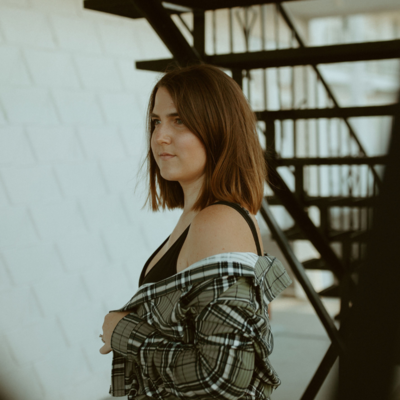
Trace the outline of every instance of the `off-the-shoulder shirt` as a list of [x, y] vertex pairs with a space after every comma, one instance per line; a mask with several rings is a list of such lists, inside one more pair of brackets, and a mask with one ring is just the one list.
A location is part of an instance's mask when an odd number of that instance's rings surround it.
[[271, 393], [282, 383], [268, 358], [273, 349], [273, 338], [268, 316], [268, 304], [292, 282], [279, 259], [265, 253], [261, 256], [248, 252], [228, 252], [202, 259], [180, 272], [159, 282], [144, 284], [124, 307], [115, 311], [132, 311], [117, 323], [112, 335], [111, 344], [113, 355], [110, 395], [140, 399], [148, 397], [159, 399], [221, 399], [268, 400]]

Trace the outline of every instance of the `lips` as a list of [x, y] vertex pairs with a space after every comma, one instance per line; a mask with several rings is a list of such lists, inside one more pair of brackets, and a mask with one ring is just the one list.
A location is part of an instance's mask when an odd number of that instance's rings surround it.
[[168, 160], [176, 156], [168, 154], [163, 153], [165, 154], [161, 154], [160, 157], [162, 160]]

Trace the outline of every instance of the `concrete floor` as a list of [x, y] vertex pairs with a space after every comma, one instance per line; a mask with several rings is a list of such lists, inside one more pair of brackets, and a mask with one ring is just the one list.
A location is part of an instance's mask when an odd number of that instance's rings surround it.
[[[273, 366], [282, 380], [282, 385], [272, 394], [272, 400], [299, 400], [315, 372], [331, 342], [308, 300], [285, 297], [280, 297], [271, 303], [271, 324], [274, 336], [274, 349], [270, 359]], [[329, 400], [333, 397], [338, 363], [336, 362], [317, 396], [315, 400]], [[323, 302], [329, 314], [334, 317], [339, 311], [339, 301], [335, 299], [324, 299]]]

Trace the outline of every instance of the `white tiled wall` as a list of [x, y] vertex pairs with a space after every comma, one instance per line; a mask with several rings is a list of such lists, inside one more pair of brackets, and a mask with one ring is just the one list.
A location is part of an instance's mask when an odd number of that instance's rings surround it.
[[111, 309], [119, 308], [134, 294], [142, 266], [151, 253], [170, 234], [179, 216], [179, 211], [154, 214], [141, 208], [145, 200], [143, 183], [134, 193], [137, 171], [145, 153], [145, 115], [149, 93], [157, 80], [158, 74], [135, 70], [134, 61], [170, 57], [169, 53], [145, 20], [136, 21], [83, 9], [83, 0], [0, 0], [0, 383], [10, 386], [19, 399], [42, 400], [100, 400], [108, 397], [110, 378], [111, 354], [103, 357], [98, 351], [101, 346], [99, 336], [104, 316]]

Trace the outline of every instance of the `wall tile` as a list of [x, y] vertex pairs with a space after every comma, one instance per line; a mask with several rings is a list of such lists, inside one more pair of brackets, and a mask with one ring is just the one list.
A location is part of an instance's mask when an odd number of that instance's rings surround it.
[[60, 327], [57, 323], [55, 319], [50, 320], [43, 320], [37, 323], [28, 325], [26, 324], [14, 330], [10, 330], [5, 333], [6, 340], [11, 348], [12, 353], [16, 359], [19, 366], [30, 365], [41, 359], [46, 358], [46, 355], [66, 349], [67, 345]]
[[75, 59], [80, 78], [85, 88], [111, 91], [118, 91], [122, 89], [119, 73], [116, 67], [115, 61], [112, 59], [106, 59], [103, 57], [95, 56], [76, 56]]
[[39, 88], [34, 88], [26, 89], [13, 87], [15, 88], [2, 88], [0, 91], [0, 100], [3, 108], [4, 108], [8, 121], [12, 123], [21, 124], [27, 123], [44, 125], [45, 124], [53, 124], [58, 122], [58, 118], [51, 98], [46, 90]]
[[[92, 302], [100, 302], [108, 308], [104, 312], [102, 319], [109, 311], [118, 309], [124, 306], [134, 294], [132, 285], [126, 278], [126, 277], [120, 263], [112, 263], [114, 264], [104, 265], [90, 271], [86, 271], [82, 273], [82, 277], [88, 290]], [[101, 319], [100, 326], [104, 323]]]
[[85, 153], [90, 160], [120, 160], [126, 158], [126, 154], [124, 148], [124, 144], [121, 139], [120, 133], [116, 127], [84, 127], [78, 129], [80, 139], [83, 144], [85, 151]]
[[89, 297], [85, 287], [80, 277], [71, 275], [64, 275], [64, 276], [53, 279], [51, 285], [46, 282], [33, 285], [32, 287], [40, 305], [41, 309], [47, 318], [53, 317], [61, 315], [63, 310], [73, 311], [77, 312], [81, 309], [89, 306]]
[[0, 235], [0, 249], [3, 249], [7, 247], [15, 247], [23, 245], [38, 244], [39, 238], [26, 207], [16, 206], [10, 207], [4, 206], [0, 208], [0, 218], [1, 222]]
[[62, 126], [52, 126], [50, 127], [28, 127], [26, 130], [32, 147], [37, 158], [43, 163], [57, 163], [79, 161], [83, 161], [84, 155], [80, 142], [73, 128]]
[[107, 122], [114, 124], [131, 126], [141, 120], [145, 118], [145, 111], [143, 106], [139, 104], [137, 96], [132, 94], [125, 94], [121, 93], [115, 94], [103, 94], [99, 95], [99, 100], [106, 118]]
[[100, 165], [103, 174], [107, 184], [108, 189], [113, 193], [116, 193], [128, 191], [132, 191], [136, 183], [137, 176], [137, 169], [136, 171], [137, 164], [136, 160], [127, 159], [122, 161], [102, 161]]
[[35, 9], [42, 10], [48, 13], [57, 14], [76, 15], [82, 6], [81, 1], [69, 0], [29, 0], [31, 5]]
[[12, 166], [20, 166], [25, 164], [27, 165], [35, 163], [35, 159], [22, 128], [16, 127], [5, 126], [0, 128], [0, 165], [9, 167]]
[[96, 360], [99, 361], [97, 356], [99, 355], [98, 351], [102, 345], [99, 335], [102, 331], [102, 326], [105, 314], [104, 309], [100, 302], [95, 302], [84, 308], [83, 307], [78, 311], [64, 310], [57, 318], [67, 340], [68, 346], [77, 346], [79, 344], [92, 342], [97, 348]]
[[[114, 398], [108, 395], [110, 384], [110, 372], [108, 371], [101, 374], [98, 373], [85, 380], [67, 388], [65, 388], [65, 395], [67, 399], [80, 400], [96, 400], [100, 399], [105, 400], [110, 400]], [[102, 357], [109, 360], [109, 355], [102, 355], [98, 354]]]
[[[95, 333], [91, 337], [84, 340], [80, 342], [81, 347], [87, 361], [88, 361], [89, 367], [95, 377], [106, 374], [106, 380], [101, 386], [103, 391], [99, 393], [99, 399], [105, 398], [105, 391], [107, 394], [108, 390], [111, 376], [111, 372], [109, 356], [100, 355], [99, 350], [102, 345], [102, 343], [99, 337], [99, 332], [101, 332], [101, 326], [103, 322], [105, 314], [103, 313], [97, 317], [96, 316], [97, 329]], [[94, 340], [97, 338], [99, 340]]]
[[16, 46], [0, 46], [0, 84], [3, 85], [31, 86], [31, 81], [26, 67], [24, 61], [21, 56], [20, 51]]
[[63, 123], [69, 124], [96, 125], [102, 125], [104, 122], [101, 110], [98, 105], [95, 96], [91, 93], [71, 91], [55, 91], [54, 96], [55, 102]]
[[65, 88], [78, 89], [80, 84], [73, 65], [71, 55], [60, 52], [55, 52], [33, 49], [25, 49], [24, 55], [31, 74], [36, 85], [54, 88]]
[[104, 231], [103, 234], [105, 245], [109, 253], [112, 258], [113, 262], [122, 262], [135, 263], [137, 254], [143, 253], [150, 255], [147, 244], [144, 240], [139, 223], [132, 226], [113, 226]]
[[42, 320], [43, 317], [40, 306], [35, 297], [31, 289], [27, 287], [20, 287], [16, 288], [12, 288], [0, 292], [0, 313], [2, 316], [1, 328], [3, 334], [6, 334], [10, 331], [20, 330], [29, 325], [35, 324]]
[[106, 194], [106, 187], [102, 177], [102, 173], [96, 163], [76, 163], [74, 164], [69, 164], [59, 165], [55, 167], [58, 176], [64, 193], [68, 197], [79, 197], [87, 195], [102, 195]]
[[63, 274], [63, 270], [59, 258], [53, 245], [45, 244], [38, 244], [34, 246], [21, 246], [16, 249], [6, 249], [2, 252], [4, 260], [13, 281], [19, 286], [46, 281], [50, 284], [52, 279]]
[[15, 358], [12, 354], [10, 347], [7, 342], [3, 334], [1, 334], [0, 339], [2, 344], [0, 347], [0, 380], [2, 384], [2, 390], [4, 382], [5, 383], [1, 377], [4, 374], [11, 372], [18, 375], [18, 365]]
[[[41, 383], [45, 388], [48, 398], [58, 399], [65, 390], [65, 387], [73, 387], [82, 382], [85, 382], [91, 375], [84, 357], [80, 349], [74, 348], [69, 348], [67, 349], [61, 349], [54, 351], [44, 360], [38, 360], [34, 367]], [[59, 373], [61, 369], [63, 373]], [[70, 397], [69, 399], [74, 399]]]
[[71, 234], [80, 234], [88, 232], [79, 207], [75, 200], [63, 200], [65, 201], [51, 203], [44, 205], [31, 206], [32, 217], [40, 235], [45, 240], [54, 241]]
[[118, 195], [99, 196], [86, 196], [79, 201], [82, 207], [83, 215], [89, 226], [92, 233], [96, 232], [100, 229], [104, 230], [114, 225], [129, 224], [129, 218], [125, 211], [124, 206]]
[[130, 58], [134, 55], [140, 59], [142, 57], [143, 49], [143, 44], [141, 40], [138, 40], [138, 35], [140, 35], [133, 21], [127, 19], [121, 21], [117, 20], [98, 23], [98, 28], [105, 51], [108, 55], [117, 56], [125, 58]]
[[129, 59], [127, 60], [118, 60], [117, 63], [123, 82], [125, 89], [129, 92], [141, 97], [140, 98], [142, 102], [147, 103], [150, 96], [152, 90], [157, 80], [154, 72], [141, 70], [136, 69], [135, 64], [135, 60]]
[[1, 252], [0, 253], [0, 289], [3, 290], [8, 290], [12, 286], [12, 282], [10, 277], [11, 275], [8, 268], [7, 269], [6, 263], [3, 256]]
[[51, 20], [52, 26], [56, 36], [59, 46], [66, 50], [70, 50], [86, 54], [101, 54], [102, 50], [94, 24], [90, 20], [78, 17], [71, 17], [52, 15]]
[[63, 263], [68, 272], [74, 272], [78, 273], [79, 271], [90, 270], [107, 262], [107, 256], [104, 248], [99, 238], [95, 236], [87, 234], [72, 234], [63, 236], [62, 240], [58, 241], [57, 246], [63, 261]]
[[1, 172], [6, 189], [14, 205], [15, 204], [25, 204], [46, 203], [62, 199], [62, 194], [58, 186], [51, 167], [43, 166], [29, 167], [17, 167], [3, 168]]
[[130, 126], [124, 126], [120, 128], [120, 132], [123, 142], [125, 150], [130, 156], [134, 156], [136, 161], [139, 166], [146, 155], [148, 147], [147, 140], [147, 135], [146, 131], [144, 117], [143, 122], [139, 122]]
[[49, 22], [43, 14], [35, 10], [12, 8], [2, 7], [0, 15], [0, 23], [6, 39], [9, 43], [13, 43], [41, 48], [46, 48], [55, 49], [55, 44], [51, 30], [49, 26]]

